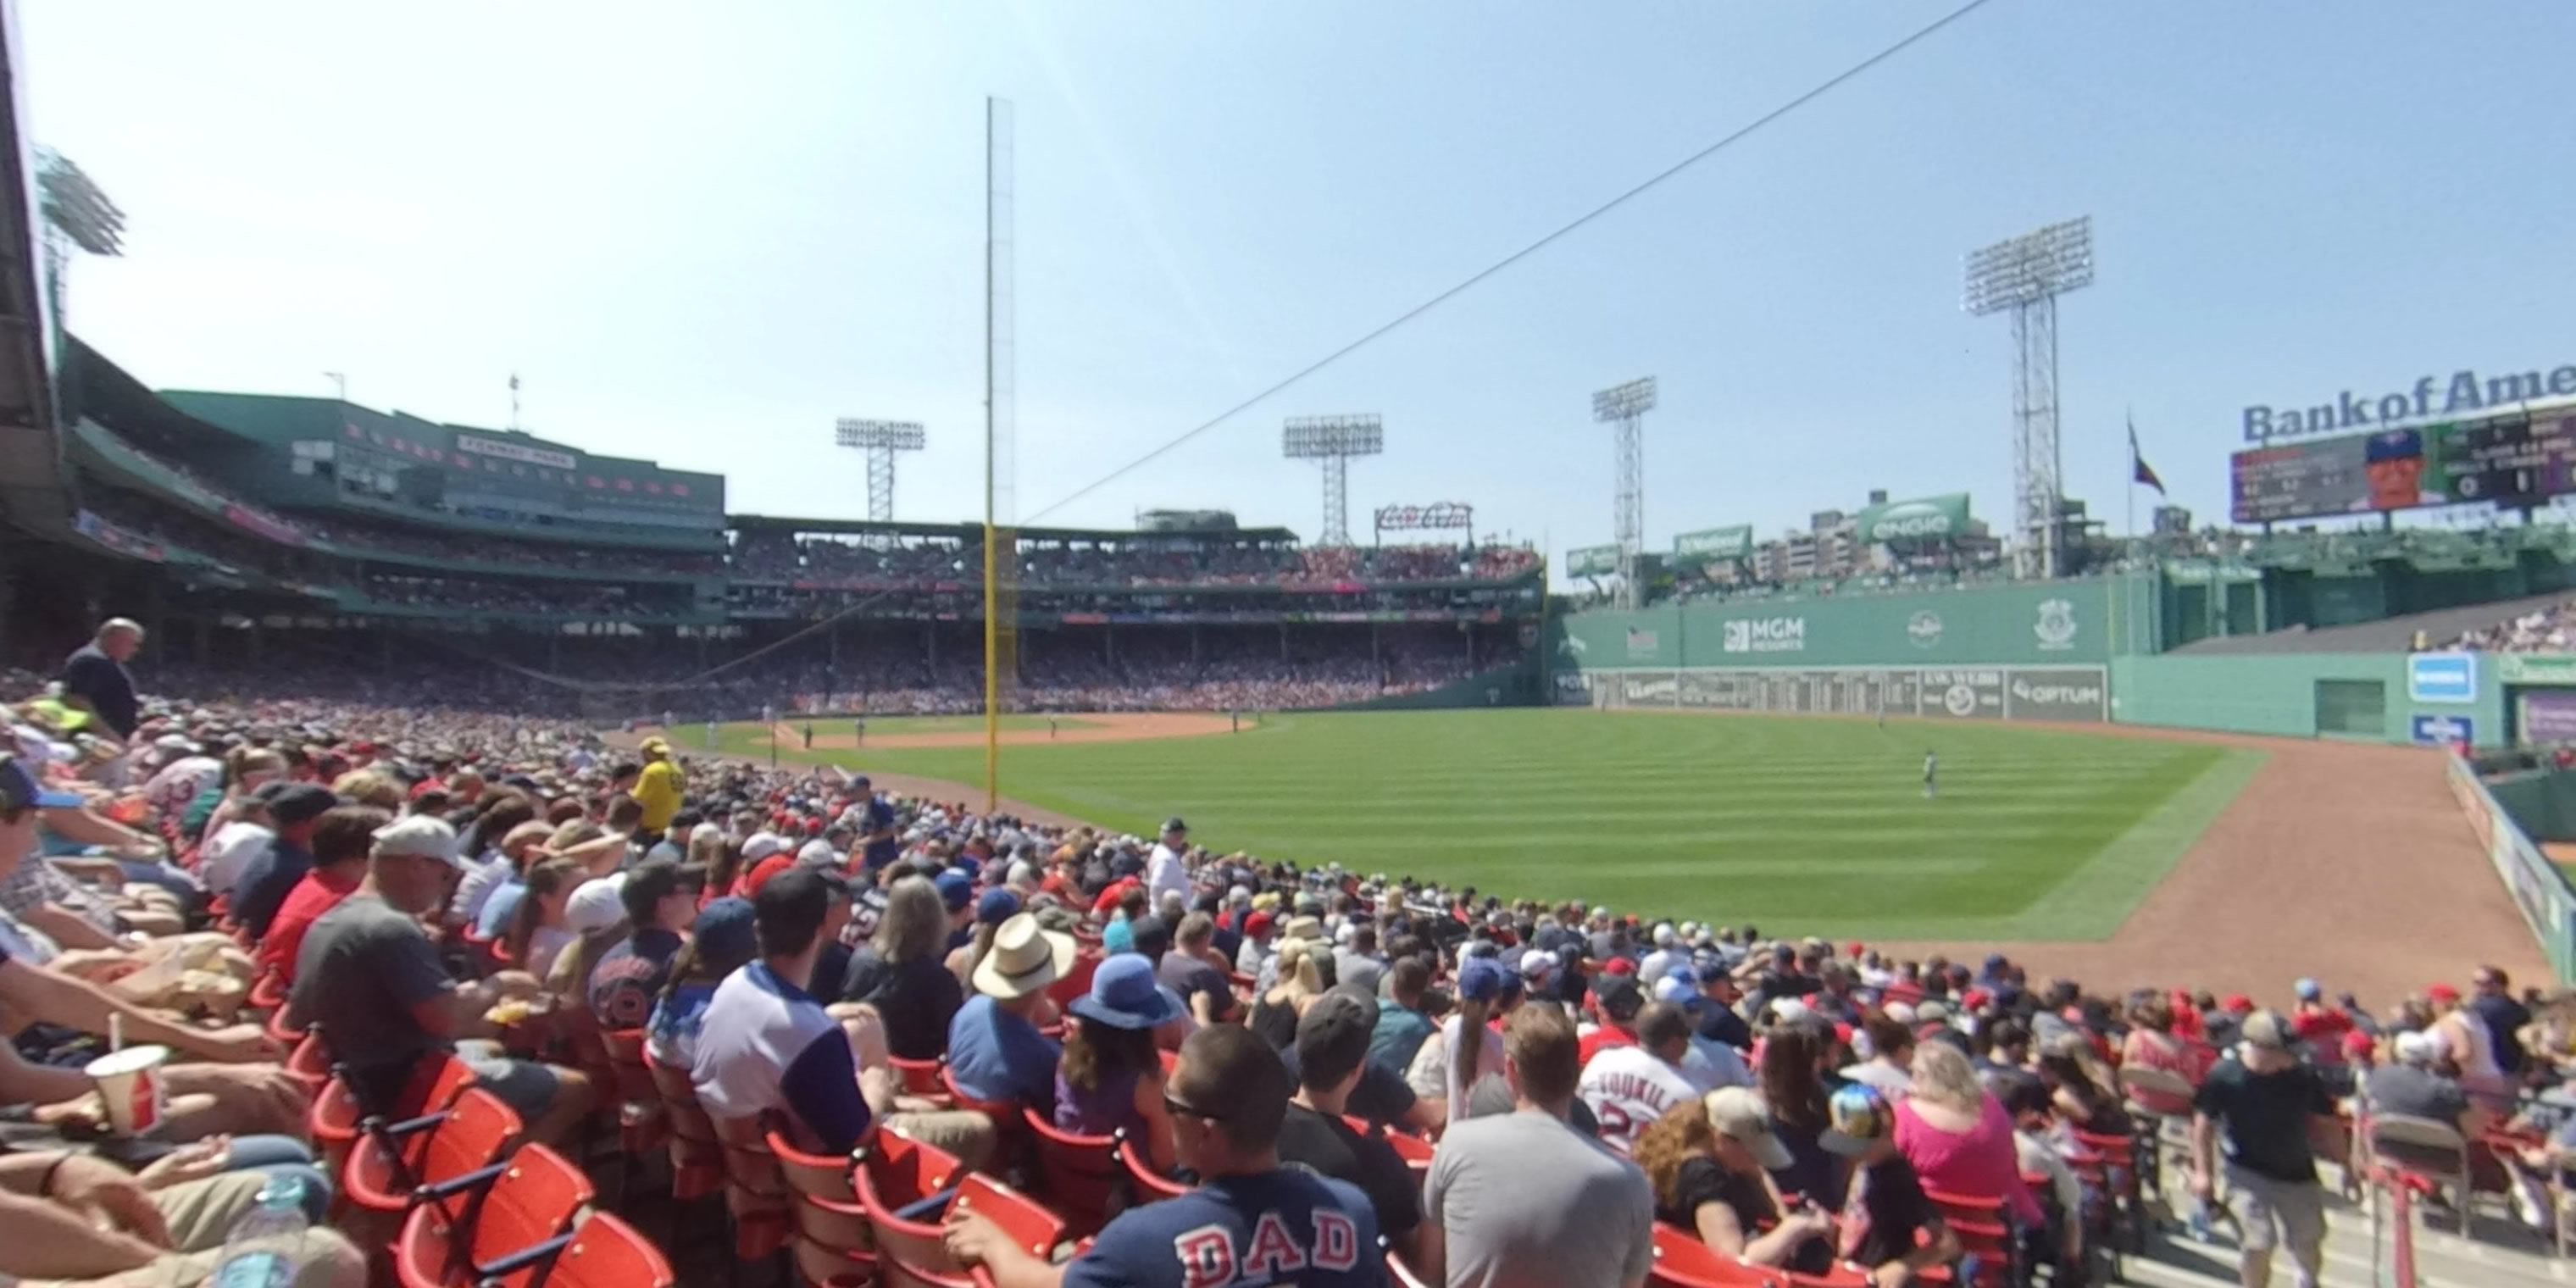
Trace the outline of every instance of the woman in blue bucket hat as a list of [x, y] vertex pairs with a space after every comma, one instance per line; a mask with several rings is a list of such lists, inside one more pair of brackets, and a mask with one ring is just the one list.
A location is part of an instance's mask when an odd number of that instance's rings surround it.
[[1056, 1083], [1055, 1127], [1071, 1132], [1102, 1137], [1122, 1130], [1142, 1143], [1155, 1167], [1167, 1171], [1173, 1164], [1170, 1128], [1164, 1101], [1164, 1073], [1154, 1034], [1156, 1029], [1187, 1015], [1179, 996], [1157, 982], [1152, 962], [1138, 954], [1116, 954], [1103, 961], [1094, 975], [1089, 992], [1072, 1001]]

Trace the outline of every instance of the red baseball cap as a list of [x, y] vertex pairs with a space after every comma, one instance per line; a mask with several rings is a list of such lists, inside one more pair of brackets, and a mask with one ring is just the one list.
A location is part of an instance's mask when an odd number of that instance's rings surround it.
[[1991, 1001], [1991, 995], [1984, 988], [1971, 988], [1962, 995], [1961, 1001], [1965, 1007], [1972, 1010], [1984, 1007]]
[[2342, 1050], [2348, 1057], [2355, 1058], [2369, 1054], [2374, 1049], [2374, 1040], [2369, 1034], [2358, 1029], [2345, 1032], [2341, 1044]]
[[2241, 993], [2229, 995], [2224, 1001], [2221, 1009], [2231, 1014], [2249, 1014], [2257, 1009], [2250, 997]]
[[2456, 1002], [2461, 1000], [2462, 994], [2456, 987], [2448, 984], [2437, 984], [2427, 988], [2427, 996], [2432, 1000], [2444, 1002]]
[[1636, 970], [1636, 964], [1626, 957], [1614, 957], [1603, 968], [1606, 973], [1615, 976], [1633, 976]]

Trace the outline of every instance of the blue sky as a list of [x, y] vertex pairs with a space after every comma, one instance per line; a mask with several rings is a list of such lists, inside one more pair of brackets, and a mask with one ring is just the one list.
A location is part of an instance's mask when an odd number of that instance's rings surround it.
[[[322, 394], [343, 370], [355, 401], [473, 425], [506, 422], [508, 373], [524, 375], [527, 428], [583, 447], [727, 473], [735, 509], [826, 516], [864, 512], [861, 462], [829, 444], [836, 415], [922, 419], [933, 447], [903, 463], [897, 514], [926, 521], [974, 515], [981, 493], [983, 96], [1013, 99], [1017, 126], [1018, 511], [1022, 519], [1949, 10], [1951, 3], [946, 3], [179, 5], [137, 0], [20, 0], [34, 138], [72, 154], [129, 213], [128, 258], [76, 266], [72, 326], [153, 385]], [[1313, 535], [1316, 471], [1277, 457], [1283, 416], [1380, 411], [1389, 451], [1352, 467], [1351, 505], [1471, 501], [1483, 528], [1570, 548], [1610, 536], [1611, 444], [1588, 416], [1591, 390], [1652, 372], [1663, 402], [1647, 423], [1647, 547], [1685, 530], [1750, 521], [1766, 535], [1882, 486], [1903, 497], [1967, 489], [1988, 518], [2009, 513], [2007, 326], [1958, 312], [1960, 256], [1971, 247], [2076, 213], [2095, 217], [2100, 280], [2061, 308], [2067, 485], [2118, 523], [2127, 410], [2178, 502], [2221, 518], [2241, 407], [2576, 361], [2566, 269], [2576, 258], [2565, 157], [2574, 6], [2559, 0], [2090, 3], [2000, 1], [1446, 306], [1045, 521], [1119, 526], [1142, 506], [1216, 506]]]

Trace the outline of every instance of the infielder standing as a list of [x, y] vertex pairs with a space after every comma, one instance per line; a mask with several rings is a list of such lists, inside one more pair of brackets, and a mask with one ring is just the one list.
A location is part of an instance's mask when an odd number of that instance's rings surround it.
[[1935, 799], [1937, 795], [1937, 771], [1938, 767], [1937, 756], [1934, 751], [1927, 750], [1923, 766], [1923, 793], [1926, 800]]

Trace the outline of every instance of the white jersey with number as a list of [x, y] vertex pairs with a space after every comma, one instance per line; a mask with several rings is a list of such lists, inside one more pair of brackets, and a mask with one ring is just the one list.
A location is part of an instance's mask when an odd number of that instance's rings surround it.
[[1641, 1047], [1626, 1045], [1602, 1049], [1585, 1065], [1578, 1086], [1578, 1095], [1600, 1123], [1600, 1139], [1623, 1153], [1630, 1152], [1637, 1134], [1677, 1107], [1696, 1104], [1702, 1092], [1683, 1071]]

